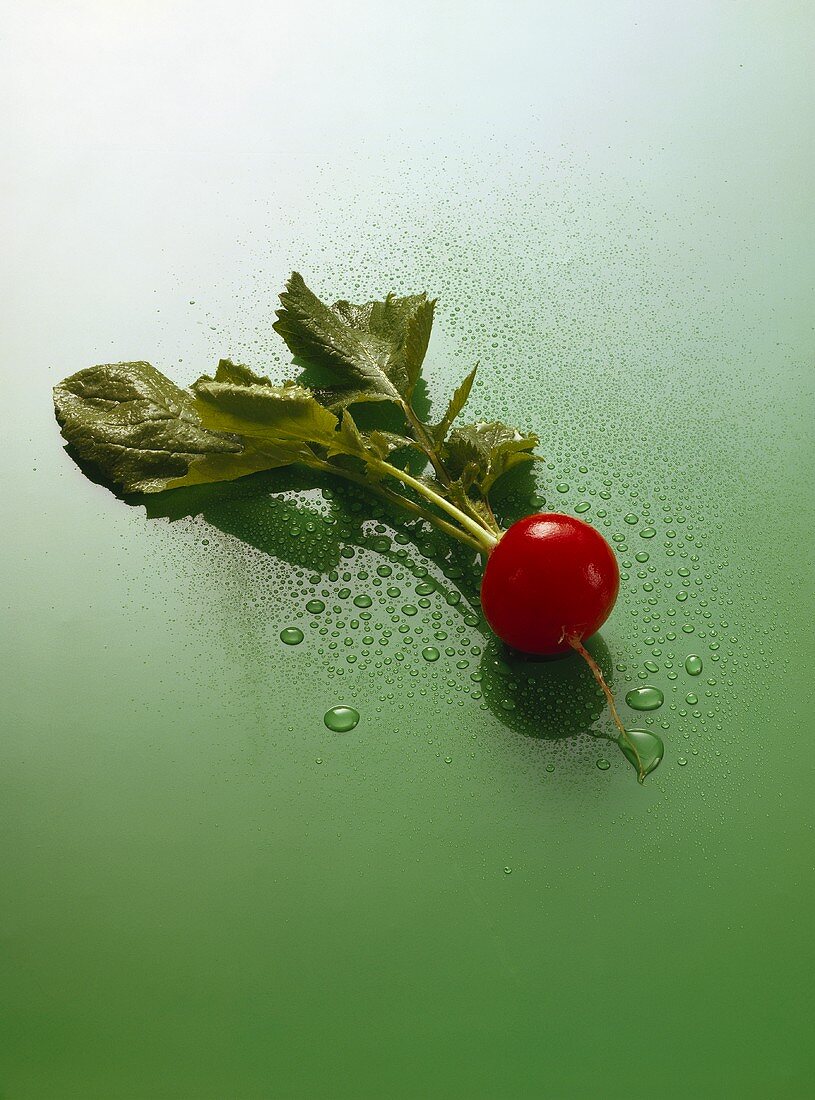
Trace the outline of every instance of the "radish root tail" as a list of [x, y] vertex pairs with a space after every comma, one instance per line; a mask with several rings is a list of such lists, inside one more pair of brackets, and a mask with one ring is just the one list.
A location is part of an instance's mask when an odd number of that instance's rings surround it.
[[613, 694], [606, 681], [602, 671], [596, 661], [584, 646], [580, 637], [575, 635], [566, 638], [569, 644], [583, 659], [589, 667], [595, 680], [603, 692], [613, 719], [620, 733], [620, 737], [625, 743], [635, 759], [639, 782], [643, 784], [645, 777], [645, 771], [637, 748], [630, 738], [617, 710]]

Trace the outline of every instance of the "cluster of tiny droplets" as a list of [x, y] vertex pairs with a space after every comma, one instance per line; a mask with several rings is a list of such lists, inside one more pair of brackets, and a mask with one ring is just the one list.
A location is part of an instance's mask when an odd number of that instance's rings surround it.
[[[458, 164], [440, 198], [415, 200], [406, 184], [367, 174], [380, 192], [375, 214], [365, 202], [355, 205], [329, 172], [309, 214], [324, 230], [304, 245], [299, 221], [276, 212], [266, 225], [268, 247], [247, 235], [243, 275], [210, 338], [213, 360], [228, 354], [279, 381], [298, 374], [271, 323], [287, 268], [297, 267], [321, 297], [358, 300], [423, 290], [439, 298], [433, 339], [426, 363], [429, 395], [437, 407], [477, 359], [481, 369], [466, 416], [496, 419], [539, 433], [544, 460], [529, 479], [511, 483], [497, 503], [504, 520], [548, 508], [577, 515], [597, 526], [614, 547], [621, 567], [621, 592], [613, 619], [614, 653], [599, 638], [594, 651], [617, 695], [627, 724], [654, 729], [665, 737], [670, 765], [726, 766], [720, 755], [739, 733], [729, 722], [733, 686], [746, 687], [735, 624], [746, 578], [728, 565], [727, 511], [742, 507], [748, 490], [736, 484], [723, 494], [712, 472], [723, 444], [715, 414], [721, 365], [735, 376], [741, 348], [729, 343], [710, 361], [710, 339], [718, 315], [693, 267], [677, 287], [675, 256], [653, 254], [660, 217], [631, 199], [590, 200], [603, 183], [575, 169], [566, 189], [561, 165], [555, 194], [543, 159], [525, 173], [509, 166], [491, 191], [478, 186], [477, 169]], [[297, 649], [290, 675], [312, 677], [320, 666], [343, 700], [375, 714], [406, 712], [415, 693], [437, 697], [440, 706], [489, 709], [507, 728], [525, 735], [543, 769], [608, 767], [602, 740], [611, 727], [600, 693], [579, 663], [531, 662], [504, 652], [486, 627], [478, 605], [479, 564], [473, 556], [418, 522], [394, 514], [362, 491], [333, 482], [272, 492], [251, 482], [206, 514], [211, 524], [239, 541], [221, 539], [225, 590], [252, 622], [252, 645], [263, 635], [267, 655]], [[629, 690], [656, 686], [665, 703], [642, 713], [624, 702]], [[662, 363], [687, 363], [693, 393], [682, 374], [663, 375]], [[200, 518], [191, 520], [197, 539], [202, 539]]]

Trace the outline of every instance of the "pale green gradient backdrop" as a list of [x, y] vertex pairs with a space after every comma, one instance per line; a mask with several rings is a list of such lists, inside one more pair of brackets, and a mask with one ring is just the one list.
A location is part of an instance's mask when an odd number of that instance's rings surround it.
[[[0, 743], [0, 1096], [43, 1097], [806, 1097], [812, 1080], [812, 564], [813, 167], [813, 14], [810, 4], [270, 4], [28, 4], [7, 6], [2, 43], [2, 475], [3, 701]], [[64, 455], [48, 402], [54, 381], [95, 361], [143, 358], [187, 381], [227, 353], [279, 369], [269, 313], [286, 272], [302, 264], [325, 294], [425, 287], [443, 298], [433, 358], [436, 397], [480, 354], [489, 372], [476, 406], [534, 423], [558, 469], [583, 455], [593, 472], [617, 465], [650, 486], [664, 485], [703, 526], [738, 641], [721, 729], [683, 769], [674, 728], [664, 766], [643, 790], [619, 760], [607, 774], [579, 763], [546, 776], [532, 747], [472, 700], [450, 708], [443, 683], [414, 698], [370, 675], [355, 680], [364, 721], [340, 746], [318, 721], [339, 687], [314, 650], [282, 651], [275, 637], [298, 607], [260, 605], [290, 568], [199, 522], [151, 523], [84, 478]], [[621, 611], [604, 636], [615, 655], [631, 652], [635, 634]], [[530, 360], [530, 393], [500, 370]]]

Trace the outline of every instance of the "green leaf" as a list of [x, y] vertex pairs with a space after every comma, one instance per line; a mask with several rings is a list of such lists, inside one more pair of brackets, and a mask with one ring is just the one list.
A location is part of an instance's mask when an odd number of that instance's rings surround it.
[[339, 422], [334, 414], [319, 404], [310, 391], [293, 383], [277, 386], [265, 382], [246, 385], [201, 379], [192, 386], [196, 410], [204, 426], [213, 431], [235, 433], [242, 437], [281, 448], [290, 447], [293, 457], [304, 454], [308, 444], [314, 443], [327, 447], [331, 445]]
[[443, 454], [446, 467], [453, 478], [460, 478], [468, 488], [474, 484], [485, 497], [500, 477], [513, 467], [525, 462], [534, 461], [539, 457], [532, 453], [539, 440], [534, 433], [523, 433], [500, 422], [480, 422], [455, 428], [450, 434], [444, 447]]
[[190, 393], [177, 387], [147, 362], [98, 365], [78, 372], [54, 387], [54, 406], [62, 433], [82, 461], [95, 464], [108, 482], [121, 486], [127, 492], [158, 492], [172, 485], [233, 478], [278, 464], [271, 456], [246, 452], [236, 437], [207, 430], [201, 424]]
[[248, 443], [266, 449], [274, 449], [288, 456], [288, 461], [314, 465], [316, 457], [321, 460], [344, 456], [360, 459], [371, 467], [372, 477], [382, 456], [359, 431], [349, 411], [344, 410], [340, 419], [319, 403], [312, 392], [294, 383], [276, 387], [267, 381], [245, 385], [201, 379], [193, 385], [197, 410], [204, 425], [210, 429], [235, 433]]
[[478, 369], [478, 364], [475, 366], [453, 393], [444, 416], [440, 422], [429, 430], [435, 442], [440, 445], [445, 439], [452, 424], [464, 407], [469, 397]]
[[393, 432], [382, 430], [374, 430], [367, 437], [369, 444], [381, 458], [385, 459], [394, 452], [407, 448], [413, 448], [424, 456], [426, 463], [427, 456], [419, 443], [414, 439]]
[[350, 413], [346, 409], [341, 418], [339, 430], [334, 433], [328, 447], [329, 458], [341, 455], [350, 455], [364, 459], [376, 458], [360, 433]]
[[194, 383], [192, 388], [201, 383], [208, 382], [213, 382], [233, 383], [239, 385], [258, 385], [273, 386], [272, 382], [266, 377], [256, 374], [246, 365], [233, 363], [230, 359], [220, 359], [214, 377], [205, 375], [198, 379], [197, 383]]
[[364, 390], [334, 390], [314, 387], [312, 391], [319, 402], [332, 411], [339, 414], [345, 409], [355, 404], [385, 402], [393, 402], [393, 397], [387, 394]]
[[384, 301], [371, 301], [359, 306], [342, 300], [328, 307], [308, 288], [299, 273], [293, 272], [280, 298], [282, 305], [273, 328], [282, 336], [295, 358], [304, 365], [329, 370], [333, 382], [327, 394], [340, 401], [341, 391], [352, 390], [354, 401], [375, 400], [409, 401], [420, 374], [431, 332], [435, 302], [423, 294], [400, 298], [390, 294]]

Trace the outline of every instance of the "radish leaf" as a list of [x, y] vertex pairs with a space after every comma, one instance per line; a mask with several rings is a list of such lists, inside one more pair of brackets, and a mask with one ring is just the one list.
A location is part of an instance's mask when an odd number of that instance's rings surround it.
[[409, 401], [421, 371], [431, 332], [435, 302], [423, 294], [400, 298], [389, 294], [384, 300], [355, 305], [343, 300], [328, 307], [308, 288], [299, 273], [294, 272], [280, 298], [282, 304], [273, 327], [280, 334], [299, 363], [304, 366], [321, 368], [329, 372], [331, 383], [325, 394], [326, 403], [346, 403], [373, 400]]
[[539, 440], [534, 433], [523, 433], [500, 422], [496, 421], [491, 423], [480, 422], [455, 428], [450, 434], [443, 449], [443, 458], [446, 467], [453, 478], [461, 478], [466, 486], [475, 485], [484, 497], [500, 477], [513, 467], [522, 463], [536, 460], [537, 456], [532, 453]]

